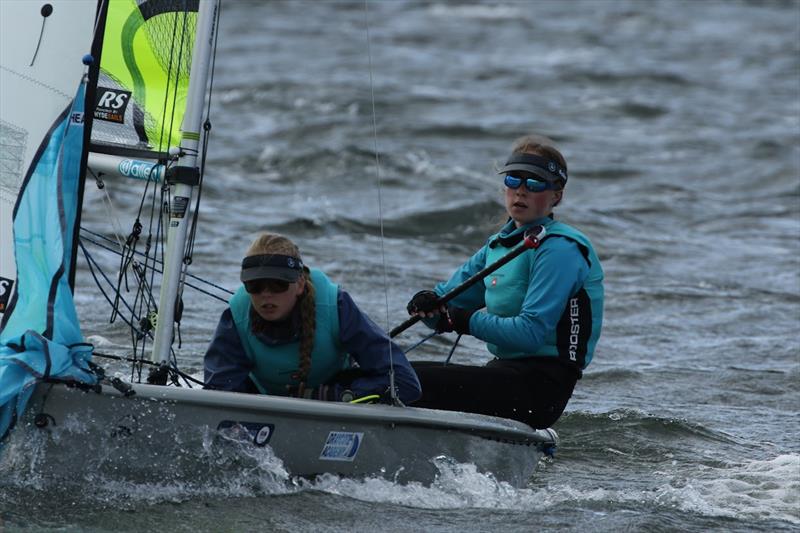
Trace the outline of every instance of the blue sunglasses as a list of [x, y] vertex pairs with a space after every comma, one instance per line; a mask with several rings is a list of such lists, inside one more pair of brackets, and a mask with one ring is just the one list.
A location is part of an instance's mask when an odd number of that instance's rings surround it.
[[542, 192], [546, 190], [558, 190], [554, 183], [535, 179], [518, 177], [510, 175], [505, 175], [504, 182], [505, 186], [511, 189], [517, 189], [524, 183], [527, 190], [534, 193]]

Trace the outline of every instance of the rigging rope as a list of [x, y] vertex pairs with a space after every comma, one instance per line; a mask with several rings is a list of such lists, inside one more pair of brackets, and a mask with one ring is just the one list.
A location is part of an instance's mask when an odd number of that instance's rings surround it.
[[[184, 247], [184, 252], [178, 286], [176, 301], [175, 323], [177, 323], [178, 347], [182, 347], [182, 341], [180, 325], [183, 308], [183, 294], [188, 273], [188, 267], [192, 263], [200, 210], [200, 204], [203, 188], [205, 170], [211, 126], [211, 100], [210, 95], [213, 87], [219, 31], [216, 30], [211, 55], [211, 63], [206, 118], [203, 127], [204, 131], [202, 147], [199, 152], [200, 158], [200, 165], [198, 172], [197, 195], [189, 229], [189, 235]], [[218, 4], [214, 26], [218, 27], [221, 14], [221, 4]], [[172, 357], [175, 358], [175, 354], [172, 350]]]
[[113, 232], [120, 250], [120, 253], [124, 253], [124, 248], [121, 236], [122, 232], [122, 226], [110, 196], [101, 177], [102, 173], [97, 176], [87, 164], [86, 170], [89, 171], [94, 178], [97, 186], [103, 192], [103, 196], [107, 203], [102, 204], [105, 206], [107, 215], [111, 221]]
[[[174, 83], [172, 87], [172, 106], [169, 118], [169, 127], [167, 135], [167, 142], [171, 145], [177, 105], [177, 98], [180, 81], [185, 41], [188, 25], [188, 6], [186, 0], [183, 1], [183, 12], [174, 12], [171, 44], [168, 65], [168, 84], [164, 94], [164, 99], [159, 146], [163, 145], [167, 120], [166, 119], [172, 76], [174, 72]], [[180, 329], [180, 323], [182, 316], [182, 297], [186, 263], [181, 267], [181, 275], [175, 301], [170, 303], [177, 309], [173, 319], [177, 326], [173, 329], [177, 329], [178, 344], [179, 348], [183, 342]], [[167, 203], [162, 202], [163, 209], [159, 220], [159, 230], [161, 230], [161, 223], [164, 213], [172, 204], [170, 184], [165, 180], [161, 190], [168, 195]], [[182, 22], [180, 30], [180, 40], [178, 46], [177, 62], [174, 63], [176, 35], [178, 31], [178, 19], [182, 13]], [[170, 353], [174, 358], [174, 351]], [[162, 247], [162, 260], [163, 258], [163, 245]], [[171, 147], [167, 146], [168, 152]]]
[[[371, 101], [375, 163], [375, 170], [377, 183], [381, 257], [386, 319], [386, 327], [388, 331], [390, 324], [387, 267], [386, 265], [384, 223], [382, 208], [382, 187], [381, 172], [378, 143], [377, 123], [375, 101], [373, 75], [373, 67], [371, 49], [370, 24], [368, 0], [364, 0], [365, 20], [370, 91]], [[389, 338], [389, 352], [390, 372], [389, 376], [390, 386], [390, 394], [393, 404], [402, 405], [398, 397], [395, 387], [395, 376], [393, 360], [392, 342]]]
[[[175, 83], [172, 92], [173, 104], [169, 119], [168, 142], [172, 143], [172, 135], [176, 112], [177, 94], [179, 86], [185, 39], [188, 26], [188, 7], [185, 0], [184, 1], [183, 12], [175, 11], [173, 19], [172, 35], [167, 72], [167, 85], [164, 92], [164, 99], [161, 122], [161, 130], [159, 136], [159, 147], [163, 146], [170, 91], [170, 86], [172, 82], [172, 76], [174, 72]], [[180, 44], [178, 46], [177, 68], [173, 71], [173, 62], [175, 51], [175, 39], [178, 29], [178, 18], [181, 13], [183, 14], [183, 21], [181, 28]], [[169, 145], [166, 150], [169, 151]]]
[[[138, 367], [140, 381], [142, 363], [146, 356], [147, 339], [152, 340], [159, 305], [153, 294], [157, 274], [162, 273], [158, 266], [163, 264], [164, 247], [163, 243], [167, 227], [163, 217], [169, 216], [169, 207], [172, 202], [170, 184], [164, 180], [160, 189], [146, 179], [132, 230], [124, 240], [115, 207], [101, 177], [95, 176], [98, 187], [103, 190], [107, 202], [106, 206], [119, 249], [120, 260], [116, 284], [111, 281], [81, 241], [80, 245], [96, 284], [112, 307], [111, 322], [118, 316], [130, 327], [134, 367]], [[157, 151], [170, 154], [169, 146], [173, 141], [173, 129], [177, 121], [178, 105], [178, 94], [182, 80], [188, 75], [189, 35], [192, 24], [189, 15], [189, 1], [183, 0], [183, 11], [175, 10], [163, 33], [164, 38], [158, 52], [168, 52], [168, 60], [160, 62], [166, 69], [166, 82]], [[188, 275], [186, 267], [191, 263], [197, 219], [199, 209], [195, 209], [190, 243], [185, 252], [177, 300], [169, 305], [176, 305], [176, 311], [182, 308], [182, 295], [185, 284], [222, 301], [226, 300], [185, 282]], [[123, 298], [122, 291], [130, 291], [128, 272], [132, 272], [136, 291], [131, 304]], [[105, 291], [95, 271], [99, 272], [112, 290], [112, 295]], [[180, 312], [176, 312], [178, 347], [181, 343]], [[145, 224], [147, 226], [143, 252], [137, 249]], [[170, 347], [171, 364], [177, 366], [175, 351]], [[113, 250], [83, 236], [81, 240], [85, 240], [113, 252]], [[168, 167], [173, 163], [163, 155], [159, 162]], [[201, 172], [201, 181], [206, 160], [203, 156]], [[121, 313], [123, 305], [127, 310], [127, 316]], [[149, 29], [144, 31], [158, 31], [158, 27]], [[230, 293], [221, 287], [215, 286], [219, 290]], [[206, 283], [195, 276], [188, 276]], [[150, 204], [148, 214], [146, 203]]]
[[[175, 377], [179, 377], [183, 378], [188, 388], [192, 388], [190, 382], [203, 386], [203, 382], [179, 370], [176, 364], [172, 366], [167, 366], [166, 370], [172, 374], [172, 382], [178, 386], [180, 386]], [[94, 351], [93, 355], [104, 358], [120, 361], [124, 361], [141, 364], [143, 363], [150, 366], [158, 367], [162, 364], [160, 363], [147, 360], [143, 361], [126, 357], [109, 354], [101, 353]]]
[[[199, 176], [198, 191], [189, 238], [187, 242], [186, 252], [184, 262], [188, 264], [191, 264], [196, 236], [196, 232], [199, 218], [199, 209], [203, 186], [204, 173], [206, 164], [210, 133], [212, 127], [210, 119], [211, 113], [211, 98], [209, 97], [207, 102], [206, 119], [204, 123], [204, 128], [203, 145], [200, 151], [201, 162], [199, 172]], [[218, 38], [220, 32], [216, 30], [214, 38], [214, 44], [212, 49], [210, 75], [208, 94], [213, 94], [214, 79], [215, 71]], [[219, 3], [217, 11], [215, 25], [218, 29], [223, 4]]]
[[[221, 286], [197, 276], [187, 273], [187, 277], [225, 293], [229, 296], [233, 296], [234, 292]], [[84, 235], [81, 237], [81, 241], [85, 241], [110, 252], [119, 255], [122, 253], [113, 248]], [[187, 282], [186, 286], [196, 290], [201, 293], [225, 303], [230, 299], [225, 298], [207, 291], [197, 286]], [[89, 234], [98, 239], [108, 241], [113, 243], [112, 239], [92, 231], [84, 227], [80, 227], [81, 231]], [[149, 268], [154, 269], [156, 273], [161, 274], [162, 271], [154, 266]], [[155, 259], [154, 265], [164, 265], [161, 261]], [[144, 253], [136, 251], [135, 254], [140, 255]]]

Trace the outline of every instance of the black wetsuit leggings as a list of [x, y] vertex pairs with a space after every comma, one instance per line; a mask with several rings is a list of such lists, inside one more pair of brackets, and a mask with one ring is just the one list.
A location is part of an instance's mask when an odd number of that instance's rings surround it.
[[533, 357], [519, 359], [493, 360], [485, 366], [445, 365], [439, 362], [412, 362], [422, 387], [422, 397], [411, 406], [485, 414], [518, 420], [538, 429], [549, 427], [560, 417], [570, 398], [579, 375], [578, 369], [554, 358]]

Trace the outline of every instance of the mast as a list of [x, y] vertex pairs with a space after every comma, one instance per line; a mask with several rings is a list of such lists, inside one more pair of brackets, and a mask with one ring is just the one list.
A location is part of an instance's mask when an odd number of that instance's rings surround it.
[[106, 2], [98, 0], [97, 5], [96, 23], [90, 51], [92, 62], [89, 66], [87, 75], [84, 110], [84, 131], [83, 150], [81, 155], [80, 170], [81, 177], [78, 183], [76, 212], [73, 230], [71, 237], [72, 245], [70, 255], [69, 286], [74, 292], [77, 259], [78, 255], [78, 244], [83, 204], [83, 200], [93, 121], [93, 114], [91, 110], [95, 101], [99, 75], [106, 20], [108, 12], [108, 6]]
[[182, 137], [180, 154], [177, 163], [168, 171], [166, 179], [172, 186], [169, 223], [165, 251], [164, 268], [159, 300], [158, 316], [151, 359], [163, 363], [168, 361], [173, 338], [176, 301], [183, 260], [193, 192], [199, 181], [199, 171], [197, 163], [210, 62], [211, 58], [219, 0], [202, 0], [199, 5], [197, 27], [190, 77], [186, 111], [181, 129]]

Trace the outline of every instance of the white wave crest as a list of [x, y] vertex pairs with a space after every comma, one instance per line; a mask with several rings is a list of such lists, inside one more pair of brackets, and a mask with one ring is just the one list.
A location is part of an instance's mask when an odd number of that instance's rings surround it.
[[[668, 483], [639, 490], [598, 487], [589, 489], [560, 484], [537, 488], [516, 488], [497, 480], [490, 474], [478, 472], [474, 465], [455, 463], [444, 458], [435, 460], [439, 473], [435, 482], [429, 487], [416, 483], [401, 486], [383, 477], [357, 480], [328, 475], [319, 477], [306, 488], [369, 502], [383, 502], [425, 509], [458, 509], [463, 508], [544, 511], [565, 504], [612, 503], [637, 506], [645, 505], [677, 510], [703, 516], [761, 520], [778, 520], [800, 525], [800, 456], [790, 453], [767, 460], [757, 460], [734, 464], [727, 468], [710, 468], [699, 471], [696, 478], [659, 473], [670, 477]], [[539, 468], [548, 466], [546, 460]]]
[[726, 469], [713, 469], [714, 479], [691, 480], [681, 487], [667, 487], [659, 490], [657, 500], [675, 504], [679, 509], [704, 515], [737, 518], [770, 519], [787, 521], [796, 524], [800, 524], [800, 455], [786, 454], [767, 460], [757, 460], [736, 464]]

